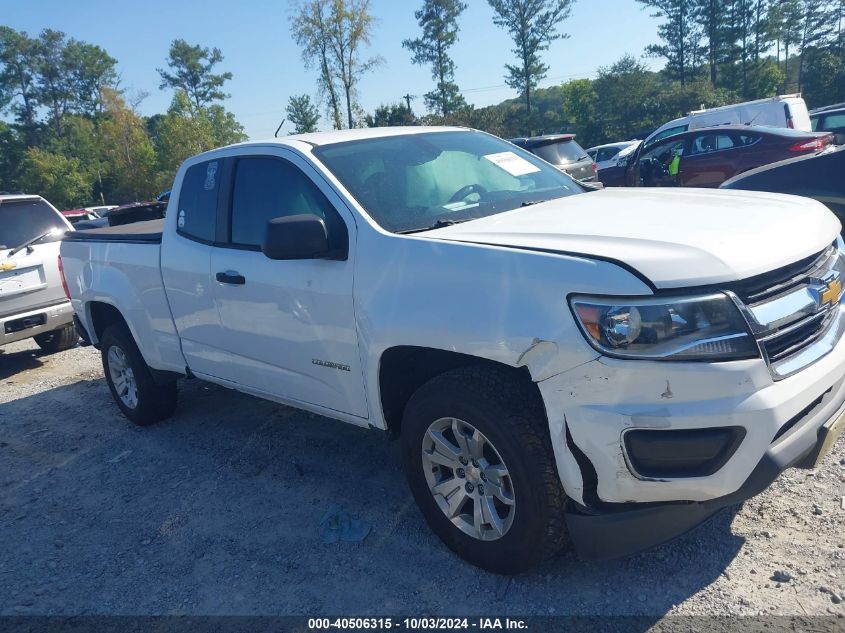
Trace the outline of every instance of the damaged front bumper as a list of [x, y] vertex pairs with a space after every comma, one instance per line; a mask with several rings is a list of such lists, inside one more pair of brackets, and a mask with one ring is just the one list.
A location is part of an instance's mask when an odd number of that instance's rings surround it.
[[[726, 507], [737, 504], [765, 490], [787, 467], [814, 467], [845, 424], [845, 342], [840, 341], [832, 351], [813, 365], [786, 379], [774, 382], [763, 359], [720, 363], [676, 363], [614, 360], [601, 358], [538, 383], [546, 405], [559, 473], [570, 502], [567, 520], [572, 542], [583, 559], [607, 559], [633, 554], [679, 536]], [[634, 432], [659, 432], [654, 435], [672, 441], [635, 444], [625, 438]], [[705, 456], [690, 468], [683, 462], [698, 452]], [[696, 442], [686, 452], [683, 442]]]

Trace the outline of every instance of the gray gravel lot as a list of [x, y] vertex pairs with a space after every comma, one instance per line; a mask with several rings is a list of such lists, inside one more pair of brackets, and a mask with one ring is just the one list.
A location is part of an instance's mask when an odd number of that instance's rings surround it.
[[[457, 559], [428, 531], [409, 494], [401, 469], [398, 446], [380, 435], [192, 380], [180, 383], [180, 405], [174, 418], [147, 429], [136, 428], [120, 415], [103, 378], [98, 351], [86, 347], [44, 357], [33, 343], [25, 342], [2, 348], [0, 363], [0, 614], [414, 614], [421, 615], [640, 614], [658, 619], [667, 614], [777, 614], [845, 616], [845, 443], [841, 440], [818, 471], [789, 471], [767, 492], [671, 544], [625, 560], [590, 565], [566, 554], [532, 573], [508, 579], [482, 572]], [[336, 502], [372, 525], [372, 531], [363, 543], [322, 543], [317, 526], [325, 510]]]

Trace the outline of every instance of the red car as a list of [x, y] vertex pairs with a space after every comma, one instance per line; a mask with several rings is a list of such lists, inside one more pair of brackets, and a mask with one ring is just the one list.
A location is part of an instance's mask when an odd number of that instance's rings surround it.
[[819, 152], [832, 143], [834, 134], [806, 132], [785, 128], [737, 125], [727, 125], [689, 131], [669, 137], [639, 148], [629, 161], [626, 174], [626, 185], [631, 186], [661, 186], [716, 187], [733, 176], [758, 167], [792, 157]]

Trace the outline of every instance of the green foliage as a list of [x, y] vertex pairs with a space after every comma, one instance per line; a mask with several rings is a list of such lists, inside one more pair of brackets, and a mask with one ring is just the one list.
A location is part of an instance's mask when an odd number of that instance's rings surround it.
[[423, 7], [414, 13], [422, 32], [422, 37], [404, 40], [402, 45], [411, 52], [413, 63], [423, 65], [430, 64], [432, 68], [432, 77], [436, 84], [435, 90], [429, 92], [424, 95], [426, 106], [430, 111], [445, 116], [467, 105], [454, 80], [455, 65], [447, 50], [457, 42], [459, 29], [457, 19], [468, 6], [459, 0], [424, 0]]
[[172, 103], [167, 113], [157, 125], [157, 142], [156, 146], [157, 168], [156, 186], [160, 190], [169, 188], [176, 171], [184, 160], [194, 155], [220, 146], [242, 141], [246, 138], [241, 127], [232, 115], [217, 105], [206, 108], [194, 106], [186, 93], [180, 90], [176, 92]]
[[60, 207], [84, 206], [96, 202], [121, 203], [146, 199], [169, 185], [181, 161], [197, 152], [245, 140], [243, 128], [222, 105], [209, 103], [224, 96], [218, 89], [231, 74], [214, 75], [210, 69], [223, 58], [219, 51], [192, 47], [178, 41], [170, 48], [174, 82], [185, 81], [193, 92], [178, 91], [169, 113], [142, 119], [116, 89], [116, 61], [100, 47], [66, 37], [63, 32], [46, 29], [36, 38], [0, 25], [0, 112], [13, 115], [14, 123], [0, 123], [0, 190], [25, 190], [43, 195]]
[[542, 61], [541, 53], [549, 48], [551, 41], [569, 36], [557, 32], [559, 24], [570, 15], [573, 0], [487, 0], [495, 12], [493, 23], [508, 31], [512, 38], [515, 46], [512, 51], [517, 58], [517, 64], [506, 64], [507, 75], [505, 80], [508, 86], [515, 89], [525, 100], [527, 113], [531, 113], [531, 93], [546, 75], [549, 66]]
[[286, 108], [287, 118], [294, 126], [293, 133], [297, 134], [304, 133], [316, 132], [320, 117], [318, 109], [312, 102], [308, 95], [292, 95]]
[[406, 105], [399, 103], [398, 104], [384, 105], [379, 106], [375, 111], [373, 115], [366, 115], [365, 120], [366, 126], [371, 128], [376, 127], [418, 125], [419, 122], [412, 112], [408, 110]]
[[59, 209], [85, 206], [91, 199], [91, 192], [93, 185], [93, 178], [79, 159], [32, 146], [24, 154], [20, 169], [18, 184], [26, 192], [36, 192], [49, 200]]
[[142, 118], [114, 91], [109, 91], [104, 94], [105, 116], [99, 127], [99, 138], [102, 154], [102, 170], [101, 179], [106, 183], [103, 194], [113, 203], [123, 203], [151, 198], [156, 192], [154, 180], [155, 154], [153, 145], [148, 135]]
[[157, 69], [161, 79], [160, 89], [170, 88], [185, 92], [196, 108], [206, 106], [215, 101], [229, 97], [222, 89], [224, 83], [232, 78], [232, 73], [228, 72], [217, 74], [213, 72], [215, 66], [224, 60], [219, 48], [205, 48], [198, 45], [189, 45], [184, 39], [176, 39], [171, 43], [167, 64], [170, 70]]
[[363, 59], [361, 50], [370, 44], [375, 19], [370, 10], [370, 0], [301, 0], [295, 8], [290, 23], [291, 35], [301, 48], [303, 59], [308, 66], [317, 66], [320, 71], [319, 87], [327, 96], [332, 120], [336, 129], [343, 127], [341, 100], [345, 103], [346, 123], [349, 128], [355, 127], [359, 107], [357, 101], [357, 85], [362, 77], [384, 61], [378, 56]]

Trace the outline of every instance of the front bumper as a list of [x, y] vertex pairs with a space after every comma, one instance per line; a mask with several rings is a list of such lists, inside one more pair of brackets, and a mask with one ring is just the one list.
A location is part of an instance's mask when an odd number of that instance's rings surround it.
[[69, 301], [63, 301], [56, 304], [10, 315], [0, 318], [0, 346], [33, 337], [37, 335], [59, 329], [73, 322], [73, 309]]
[[[845, 411], [845, 339], [841, 340], [826, 356], [792, 376], [775, 382], [763, 359], [718, 363], [679, 363], [613, 360], [602, 358], [538, 383], [545, 402], [560, 478], [571, 503], [568, 521], [572, 539], [579, 553], [586, 558], [611, 558], [629, 554], [662, 543], [692, 528], [725, 507], [746, 500], [768, 487], [784, 469], [794, 466], [810, 467], [827, 438], [834, 433], [833, 425]], [[703, 429], [741, 427], [745, 434], [734, 453], [714, 472], [707, 476], [649, 478], [635, 473], [626, 454], [624, 432], [634, 429], [657, 430]]]

